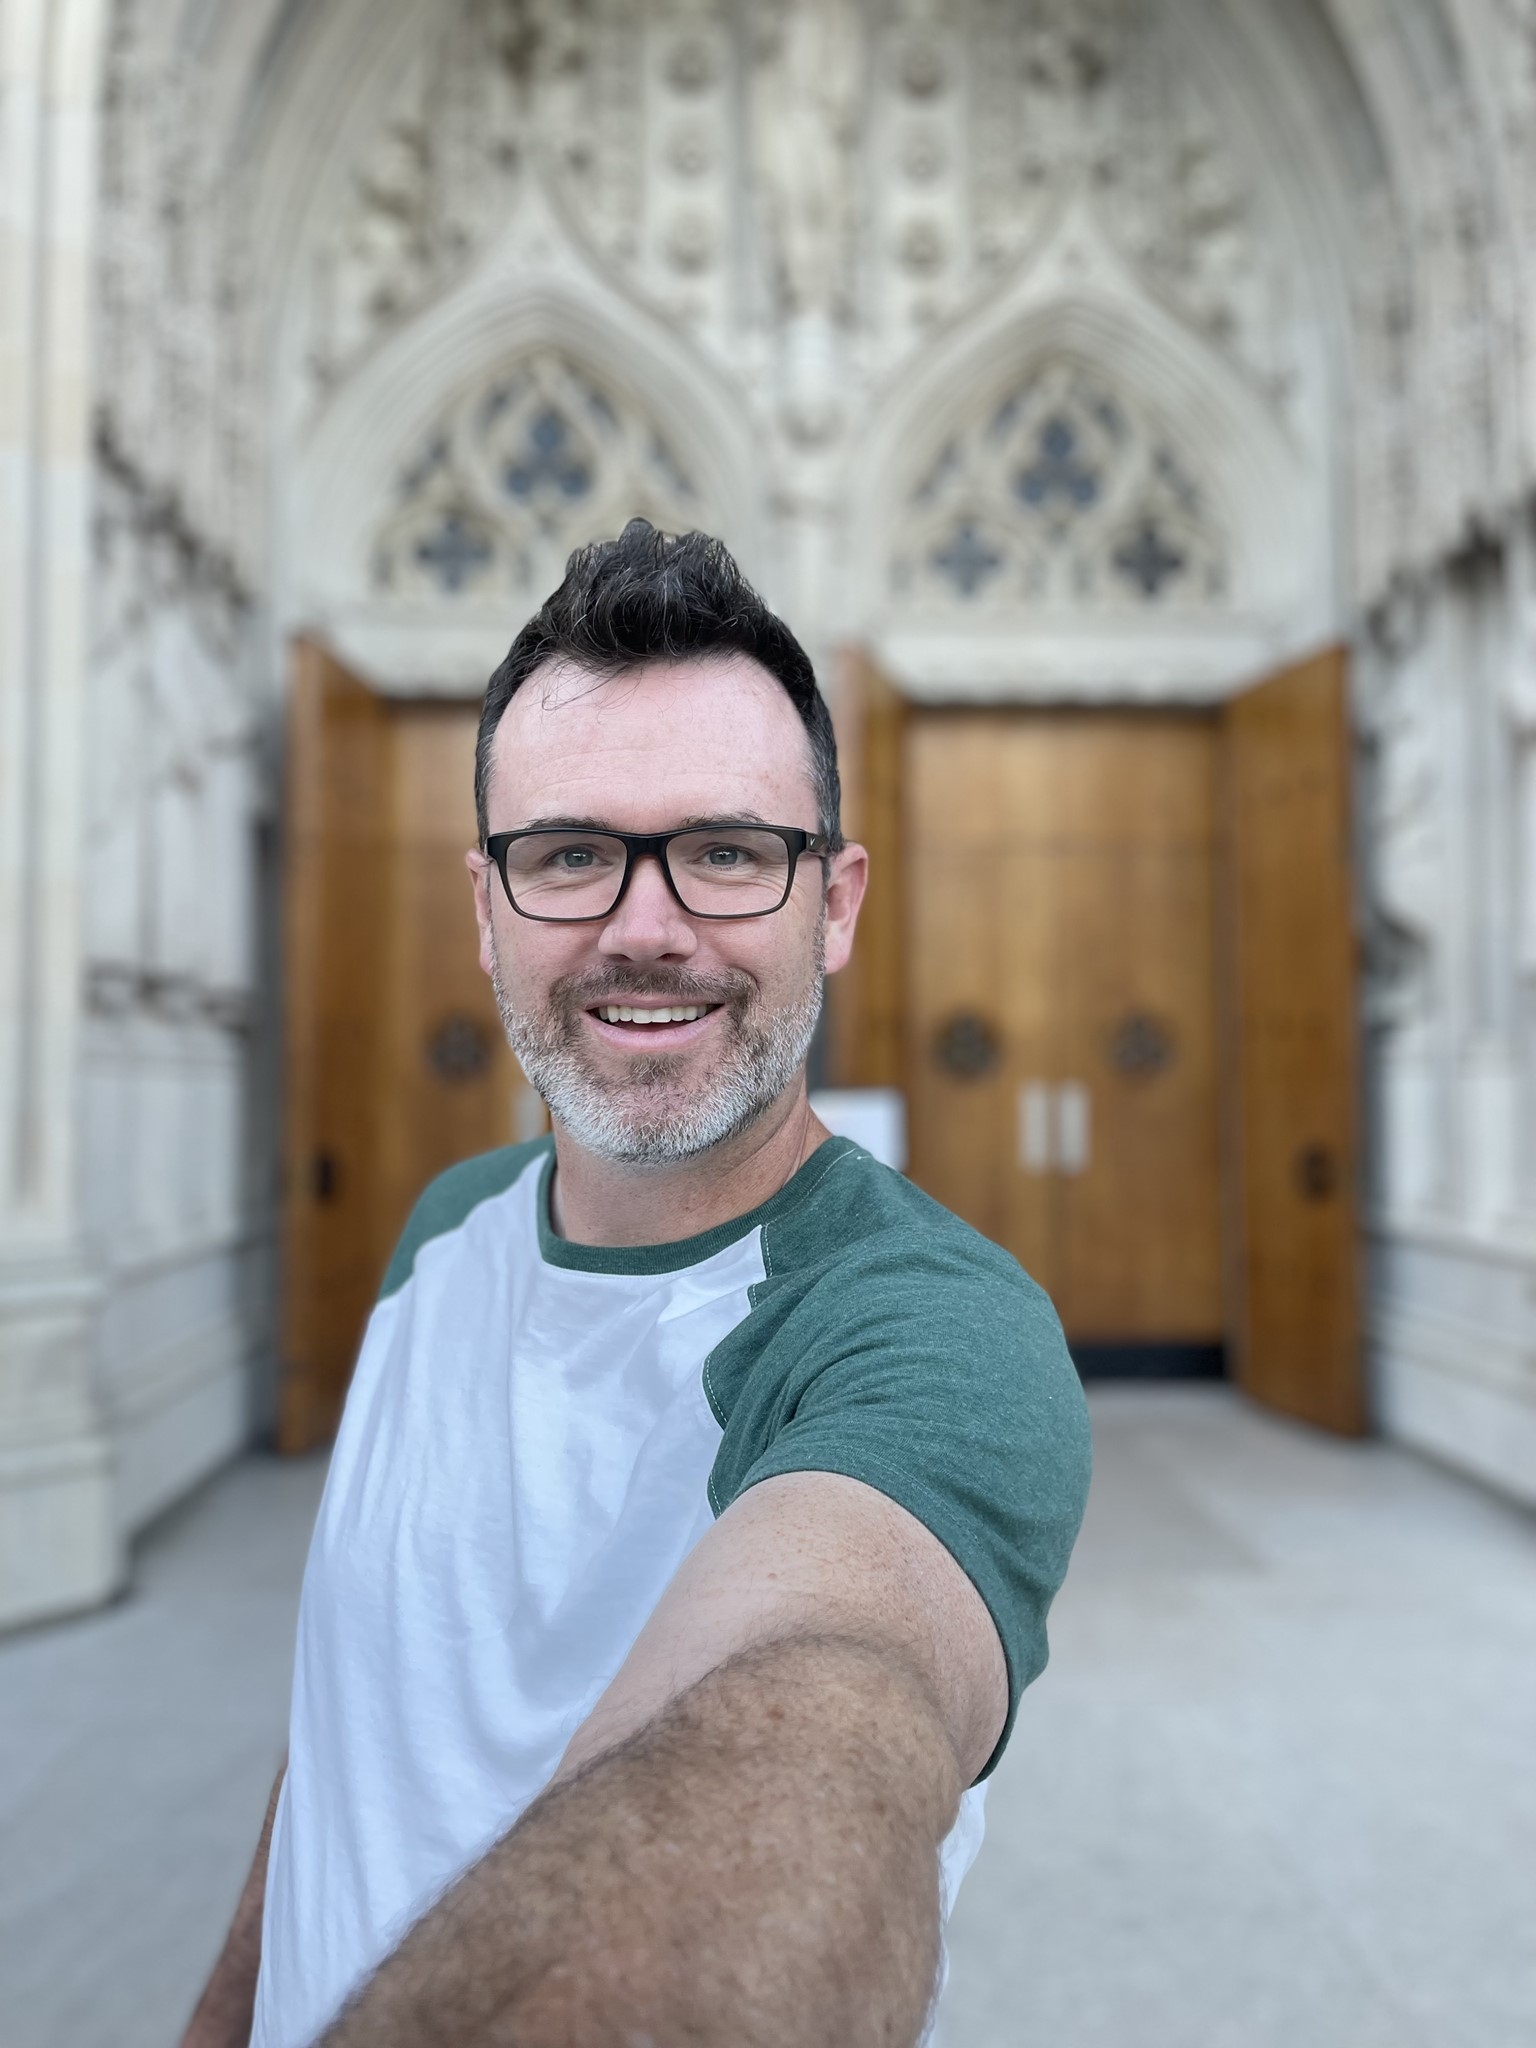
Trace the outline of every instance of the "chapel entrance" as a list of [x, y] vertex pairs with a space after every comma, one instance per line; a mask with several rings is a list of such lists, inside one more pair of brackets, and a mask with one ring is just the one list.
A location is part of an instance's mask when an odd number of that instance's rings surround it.
[[[897, 697], [867, 663], [856, 663], [843, 691], [850, 829], [870, 845], [875, 869], [855, 962], [833, 988], [831, 1057], [836, 1081], [902, 1087], [909, 1105], [912, 1177], [1018, 1256], [1052, 1294], [1083, 1365], [1227, 1361], [1254, 1398], [1334, 1430], [1365, 1424], [1358, 1333], [1354, 1010], [1343, 657], [1331, 653], [1209, 712], [919, 708]], [[479, 963], [462, 850], [473, 842], [474, 703], [382, 697], [312, 642], [295, 649], [285, 853], [286, 1078], [281, 1446], [299, 1451], [334, 1433], [364, 1323], [394, 1242], [424, 1183], [455, 1160], [542, 1129], [542, 1109], [511, 1058]]]
[[1222, 1357], [1256, 1399], [1348, 1433], [1364, 1427], [1358, 1322], [1354, 981], [1343, 656], [1332, 652], [1208, 712], [928, 708], [900, 699], [866, 661], [854, 661], [844, 686], [852, 825], [871, 847], [874, 869], [862, 955], [835, 999], [833, 1054], [839, 1080], [900, 1086], [908, 1102], [912, 1178], [1014, 1253], [1052, 1295], [1084, 1369], [1202, 1369]]

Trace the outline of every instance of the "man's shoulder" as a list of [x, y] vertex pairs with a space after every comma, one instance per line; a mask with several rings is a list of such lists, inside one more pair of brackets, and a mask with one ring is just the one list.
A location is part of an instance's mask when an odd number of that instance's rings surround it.
[[844, 1287], [859, 1276], [923, 1285], [970, 1277], [1025, 1296], [1045, 1297], [1016, 1259], [899, 1173], [846, 1139], [825, 1147], [826, 1165], [802, 1198], [773, 1219], [764, 1229], [764, 1257], [770, 1279], [819, 1285], [827, 1280]]
[[846, 1140], [824, 1148], [819, 1169], [762, 1227], [763, 1278], [751, 1288], [751, 1312], [712, 1356], [705, 1384], [719, 1415], [731, 1414], [750, 1381], [759, 1395], [784, 1376], [780, 1399], [790, 1406], [823, 1368], [857, 1358], [882, 1371], [986, 1379], [996, 1372], [1076, 1381], [1057, 1316], [1045, 1292], [1010, 1254], [894, 1171]]
[[506, 1192], [528, 1171], [536, 1167], [550, 1152], [552, 1141], [546, 1136], [533, 1141], [508, 1145], [457, 1163], [436, 1177], [419, 1197], [394, 1252], [379, 1292], [381, 1301], [398, 1291], [410, 1279], [423, 1246], [458, 1230], [481, 1204]]

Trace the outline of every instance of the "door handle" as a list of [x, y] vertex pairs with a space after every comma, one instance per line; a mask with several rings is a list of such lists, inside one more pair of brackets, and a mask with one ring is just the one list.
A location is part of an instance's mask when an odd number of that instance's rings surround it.
[[1017, 1136], [1019, 1165], [1027, 1174], [1044, 1175], [1051, 1170], [1054, 1154], [1053, 1136], [1052, 1091], [1048, 1083], [1030, 1080], [1018, 1090], [1017, 1114], [1018, 1120]]
[[1056, 1091], [1056, 1152], [1059, 1171], [1070, 1176], [1080, 1175], [1088, 1168], [1091, 1158], [1091, 1098], [1086, 1084], [1069, 1080], [1059, 1085]]
[[1086, 1171], [1091, 1161], [1091, 1099], [1087, 1085], [1074, 1081], [1054, 1084], [1032, 1079], [1019, 1087], [1017, 1099], [1017, 1148], [1019, 1165], [1025, 1173], [1040, 1176], [1055, 1170], [1073, 1177]]

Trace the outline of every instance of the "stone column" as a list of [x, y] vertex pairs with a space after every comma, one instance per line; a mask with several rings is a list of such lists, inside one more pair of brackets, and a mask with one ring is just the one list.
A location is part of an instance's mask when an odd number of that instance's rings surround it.
[[90, 346], [103, 0], [0, 0], [0, 1625], [66, 1612], [104, 1599], [121, 1580], [109, 1451], [92, 1391], [89, 1341], [93, 1287], [78, 1238], [76, 1160], [81, 890], [81, 706], [89, 584]]

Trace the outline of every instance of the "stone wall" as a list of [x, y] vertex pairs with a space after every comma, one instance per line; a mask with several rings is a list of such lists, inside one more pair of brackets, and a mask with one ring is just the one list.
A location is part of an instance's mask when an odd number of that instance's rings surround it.
[[1536, 1155], [1528, 1139], [1536, 1123], [1536, 701], [1536, 522], [1517, 512], [1503, 529], [1396, 592], [1373, 616], [1360, 653], [1362, 843], [1370, 972], [1367, 1038], [1374, 1106], [1373, 1332], [1381, 1426], [1528, 1499], [1536, 1498]]
[[116, 1515], [130, 1531], [238, 1448], [250, 1434], [251, 1358], [270, 1339], [271, 1317], [257, 1278], [271, 1263], [270, 1121], [273, 990], [258, 986], [261, 926], [269, 919], [275, 785], [250, 602], [228, 571], [129, 467], [119, 450], [99, 446], [93, 556], [92, 642], [86, 690], [84, 967], [85, 1019], [81, 1059], [80, 1232], [100, 1288], [93, 1349], [99, 1404], [117, 1451]]

